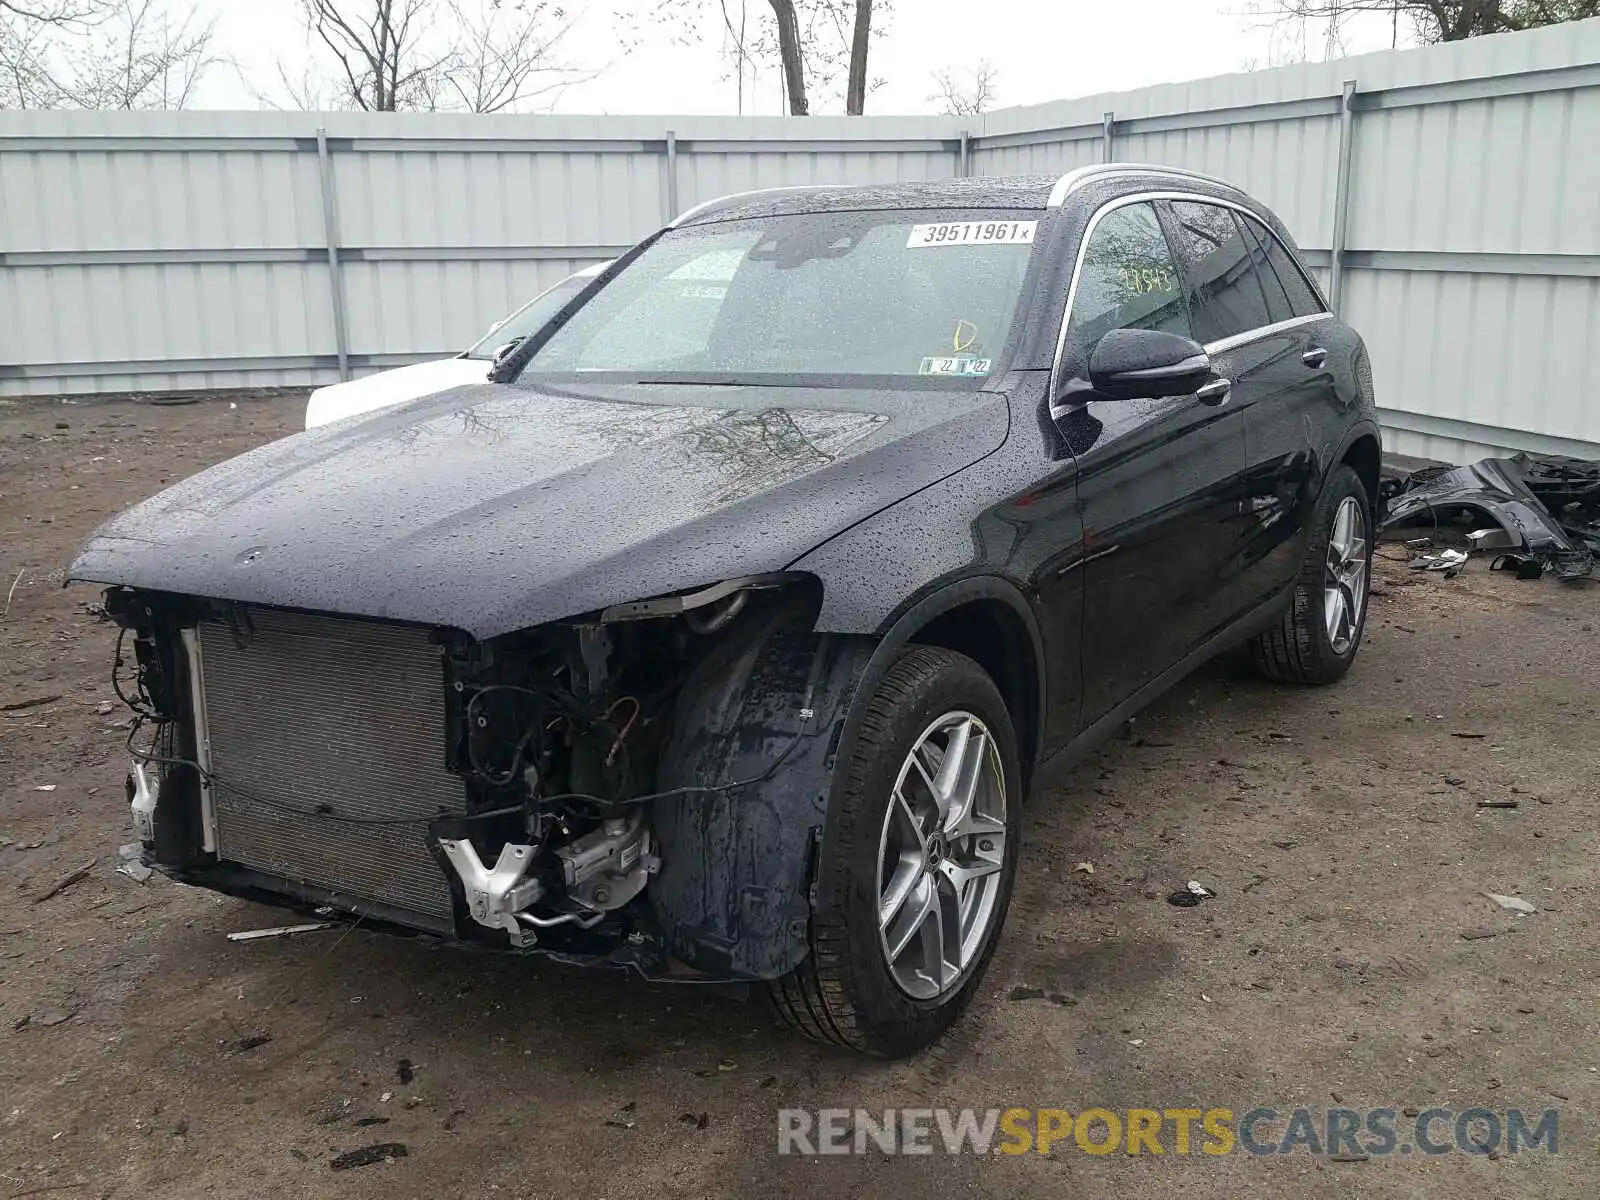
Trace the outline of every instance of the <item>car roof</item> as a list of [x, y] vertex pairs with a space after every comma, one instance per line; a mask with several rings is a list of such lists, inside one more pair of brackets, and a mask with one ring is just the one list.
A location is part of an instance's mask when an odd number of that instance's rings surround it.
[[1199, 182], [1243, 196], [1241, 191], [1225, 181], [1186, 170], [1139, 163], [1104, 163], [1075, 169], [1063, 175], [1030, 175], [956, 178], [930, 181], [861, 184], [813, 184], [768, 188], [716, 197], [684, 211], [670, 225], [675, 227], [770, 216], [833, 211], [1010, 208], [1044, 209], [1063, 205], [1074, 192], [1095, 184], [1109, 184], [1123, 180], [1182, 186]]

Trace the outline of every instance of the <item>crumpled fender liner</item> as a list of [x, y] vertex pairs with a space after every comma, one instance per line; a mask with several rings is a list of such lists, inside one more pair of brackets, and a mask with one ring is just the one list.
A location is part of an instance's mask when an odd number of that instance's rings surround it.
[[673, 732], [660, 760], [657, 785], [662, 790], [686, 787], [722, 788], [656, 801], [652, 819], [663, 865], [644, 893], [663, 929], [670, 952], [698, 972], [730, 979], [775, 979], [799, 964], [808, 952], [811, 890], [845, 719], [876, 644], [870, 637], [803, 633], [792, 609], [779, 613], [747, 637], [721, 646], [689, 674], [675, 710]]

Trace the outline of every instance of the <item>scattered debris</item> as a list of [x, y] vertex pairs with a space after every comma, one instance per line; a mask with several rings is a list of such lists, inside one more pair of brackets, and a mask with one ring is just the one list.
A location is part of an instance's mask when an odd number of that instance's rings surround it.
[[379, 1096], [380, 1103], [389, 1103], [393, 1097], [393, 1091], [385, 1091]]
[[1452, 549], [1443, 549], [1430, 554], [1421, 554], [1409, 564], [1411, 570], [1443, 571], [1445, 578], [1451, 578], [1458, 574], [1469, 558], [1468, 552]]
[[1128, 1044], [1131, 1046], [1136, 1048], [1141, 1047], [1145, 1044], [1143, 1039], [1131, 1039]]
[[1179, 907], [1195, 907], [1200, 903], [1201, 897], [1185, 888], [1173, 892], [1167, 898], [1169, 904]]
[[1186, 886], [1188, 891], [1197, 897], [1202, 899], [1214, 897], [1215, 893], [1195, 880], [1189, 880]]
[[1531, 556], [1512, 553], [1505, 553], [1497, 556], [1490, 562], [1489, 570], [1494, 571], [1502, 571], [1514, 573], [1519, 580], [1527, 581], [1541, 579], [1546, 565], [1538, 559]]
[[[1431, 525], [1435, 534], [1464, 515], [1472, 522], [1464, 537], [1471, 549], [1510, 551], [1496, 560], [1495, 569], [1516, 569], [1519, 578], [1537, 579], [1547, 568], [1567, 582], [1589, 577], [1600, 549], [1600, 463], [1559, 456], [1520, 453], [1510, 458], [1491, 458], [1457, 469], [1438, 463], [1401, 477], [1386, 471], [1387, 514], [1379, 529]], [[1493, 521], [1496, 528], [1482, 529], [1484, 520]]]
[[357, 1127], [371, 1127], [383, 1124], [389, 1123], [392, 1118], [385, 1116], [368, 1116], [356, 1120], [353, 1124]]
[[130, 843], [120, 847], [118, 852], [119, 862], [116, 872], [129, 878], [138, 883], [145, 883], [153, 873], [153, 869], [143, 863], [143, 850], [140, 843]]
[[95, 710], [98, 715], [106, 715], [112, 713], [115, 708], [114, 702], [108, 700], [104, 700], [98, 703]]
[[7, 594], [3, 609], [0, 609], [0, 619], [9, 614], [9, 609], [13, 595], [25, 572], [26, 567], [20, 569], [11, 584]]
[[1450, 735], [1459, 739], [1478, 740], [1486, 739], [1487, 734], [1482, 732], [1475, 732], [1455, 731]]
[[604, 1123], [607, 1126], [628, 1129], [634, 1128], [638, 1121], [631, 1115], [636, 1109], [637, 1105], [635, 1101], [629, 1101], [620, 1108], [617, 1115], [606, 1119]]
[[1519, 897], [1490, 893], [1484, 894], [1501, 908], [1521, 914], [1531, 914], [1537, 911], [1536, 907], [1529, 902]]
[[1520, 801], [1514, 799], [1488, 800], [1479, 800], [1475, 803], [1479, 809], [1497, 809], [1510, 810], [1519, 809]]
[[228, 941], [242, 942], [289, 936], [318, 931], [332, 927], [333, 922], [318, 922], [295, 925], [272, 927], [226, 934]]
[[415, 1066], [409, 1058], [402, 1058], [398, 1061], [396, 1073], [399, 1082], [403, 1085], [408, 1085], [412, 1083], [415, 1077]]
[[1486, 940], [1498, 936], [1499, 931], [1481, 927], [1463, 931], [1459, 936], [1466, 941]]
[[49, 1010], [32, 1018], [31, 1024], [47, 1027], [53, 1027], [63, 1024], [72, 1019], [78, 1014], [78, 1009], [60, 1009], [56, 1010]]
[[1022, 1001], [1043, 998], [1046, 992], [1043, 988], [1026, 985], [1018, 985], [1013, 987], [1006, 997], [1010, 1001]]
[[1469, 546], [1473, 551], [1482, 551], [1514, 548], [1518, 544], [1509, 532], [1500, 528], [1485, 528], [1472, 531], [1466, 535]]
[[680, 1123], [688, 1124], [700, 1130], [706, 1129], [709, 1124], [709, 1113], [705, 1112], [698, 1113], [684, 1112], [678, 1118]]
[[339, 1171], [387, 1162], [408, 1156], [408, 1148], [403, 1142], [379, 1143], [344, 1153], [331, 1160], [329, 1165], [332, 1170]]
[[76, 884], [89, 876], [98, 860], [92, 859], [87, 862], [61, 879], [46, 891], [34, 897], [33, 904], [39, 904], [45, 902]]
[[1093, 862], [1083, 861], [1075, 864], [1074, 869], [1074, 873], [1081, 873], [1091, 875], [1095, 874], [1095, 868]]
[[33, 790], [39, 792], [43, 792], [47, 793], [57, 791], [58, 785], [54, 784], [44, 784], [42, 785], [36, 785]]
[[246, 1052], [267, 1044], [273, 1040], [271, 1034], [261, 1033], [243, 1036], [234, 1043], [234, 1049], [239, 1052]]
[[0, 712], [15, 712], [38, 707], [58, 701], [62, 699], [62, 694], [53, 694], [0, 704]]

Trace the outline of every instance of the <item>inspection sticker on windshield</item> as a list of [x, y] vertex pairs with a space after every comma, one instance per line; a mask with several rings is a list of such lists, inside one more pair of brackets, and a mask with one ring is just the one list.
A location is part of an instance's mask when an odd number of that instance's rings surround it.
[[918, 224], [912, 226], [906, 244], [908, 248], [985, 244], [1032, 244], [1037, 222], [1030, 221], [973, 221]]
[[987, 376], [991, 369], [991, 359], [986, 357], [981, 358], [966, 355], [936, 356], [923, 357], [918, 373], [927, 375]]

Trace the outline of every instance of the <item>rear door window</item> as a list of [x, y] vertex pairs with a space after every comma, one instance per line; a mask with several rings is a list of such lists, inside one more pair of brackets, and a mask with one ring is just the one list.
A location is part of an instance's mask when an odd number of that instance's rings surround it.
[[1296, 261], [1288, 250], [1264, 224], [1252, 217], [1236, 213], [1238, 218], [1254, 235], [1262, 247], [1271, 269], [1279, 284], [1285, 291], [1291, 315], [1298, 317], [1319, 314], [1325, 311], [1324, 307]]
[[1274, 322], [1255, 264], [1259, 251], [1245, 238], [1230, 209], [1223, 206], [1176, 200], [1170, 204], [1176, 227], [1177, 249], [1199, 341], [1207, 343], [1242, 334]]

